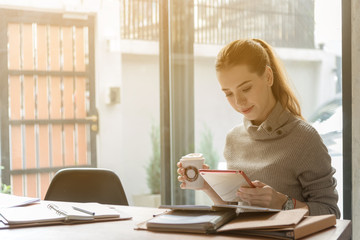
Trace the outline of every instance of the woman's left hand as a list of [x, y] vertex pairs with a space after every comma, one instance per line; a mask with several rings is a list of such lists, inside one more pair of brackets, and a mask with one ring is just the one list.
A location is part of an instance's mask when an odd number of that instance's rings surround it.
[[286, 201], [287, 200], [287, 196], [283, 194], [278, 192], [270, 186], [267, 185], [259, 181], [255, 181], [251, 182], [255, 185], [255, 188], [245, 187], [241, 187], [238, 189], [237, 196], [239, 197], [245, 202], [252, 206], [256, 206], [277, 209], [282, 209], [282, 207]]

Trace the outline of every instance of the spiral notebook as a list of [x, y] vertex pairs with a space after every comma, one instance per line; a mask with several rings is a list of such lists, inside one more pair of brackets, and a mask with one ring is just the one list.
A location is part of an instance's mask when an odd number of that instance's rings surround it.
[[0, 209], [0, 220], [3, 224], [0, 228], [29, 226], [38, 225], [60, 224], [75, 223], [81, 223], [97, 221], [124, 220], [132, 218], [128, 215], [120, 212], [117, 209], [97, 203], [78, 203], [56, 202], [57, 203], [49, 202], [42, 202], [39, 204], [35, 204], [30, 206]]

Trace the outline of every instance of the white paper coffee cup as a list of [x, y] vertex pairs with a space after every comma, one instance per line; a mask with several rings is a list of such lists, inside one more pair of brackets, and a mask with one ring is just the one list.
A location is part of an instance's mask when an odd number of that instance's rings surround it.
[[184, 175], [185, 177], [186, 189], [200, 189], [202, 188], [204, 184], [204, 180], [201, 175], [200, 175], [198, 170], [203, 168], [203, 163], [204, 165], [205, 160], [202, 154], [200, 153], [191, 153], [181, 158], [180, 161], [182, 164], [182, 166], [185, 170]]

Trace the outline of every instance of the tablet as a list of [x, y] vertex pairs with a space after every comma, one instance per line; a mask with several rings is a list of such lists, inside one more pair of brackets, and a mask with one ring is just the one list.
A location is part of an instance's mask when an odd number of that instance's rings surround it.
[[237, 170], [219, 170], [199, 169], [200, 174], [204, 179], [213, 189], [220, 197], [223, 201], [228, 202], [235, 202], [242, 201], [236, 195], [237, 190], [242, 186], [255, 187], [251, 182], [251, 181], [246, 175], [243, 171]]

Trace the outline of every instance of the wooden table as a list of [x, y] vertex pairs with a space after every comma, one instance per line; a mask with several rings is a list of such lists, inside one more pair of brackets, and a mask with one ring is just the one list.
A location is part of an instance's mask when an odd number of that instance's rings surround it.
[[[158, 209], [139, 207], [117, 206], [118, 209], [132, 216], [132, 220], [105, 222], [90, 223], [86, 224], [60, 225], [34, 227], [11, 229], [0, 229], [0, 239], [3, 240], [28, 240], [49, 240], [47, 239], [55, 240], [96, 240], [109, 240], [114, 239], [129, 240], [127, 239], [142, 240], [154, 239], [161, 240], [184, 240], [189, 239], [193, 240], [202, 239], [249, 239], [249, 237], [244, 237], [221, 235], [188, 234], [174, 233], [165, 233], [153, 232], [142, 230], [134, 230], [135, 224], [151, 218], [153, 214], [158, 214], [165, 210]], [[352, 231], [351, 225], [351, 221], [347, 220], [337, 220], [336, 227], [331, 228], [318, 233], [306, 238], [311, 240], [324, 239], [328, 240], [337, 239], [350, 239]], [[250, 238], [253, 239], [265, 239], [263, 238]]]

